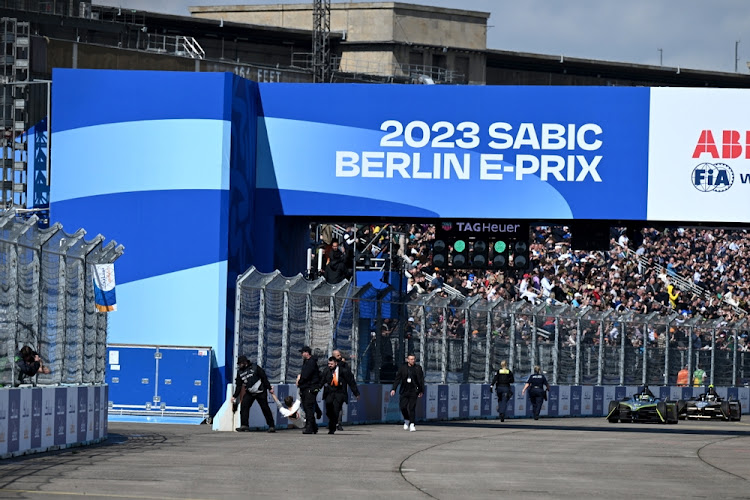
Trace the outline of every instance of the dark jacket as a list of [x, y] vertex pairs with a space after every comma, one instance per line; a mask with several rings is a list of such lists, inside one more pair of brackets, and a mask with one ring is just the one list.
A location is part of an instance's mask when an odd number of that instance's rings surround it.
[[338, 393], [342, 394], [345, 399], [348, 400], [348, 394], [347, 387], [350, 388], [353, 394], [358, 397], [360, 394], [358, 388], [351, 371], [345, 363], [338, 364], [339, 374], [338, 386], [333, 386], [333, 374], [335, 369], [333, 370], [326, 366], [321, 377], [321, 385], [323, 389], [323, 397], [324, 399], [329, 395]]
[[[425, 388], [424, 375], [422, 368], [417, 363], [412, 367], [408, 367], [408, 363], [404, 363], [398, 370], [392, 386], [393, 392], [400, 385], [399, 393], [402, 394], [409, 392], [416, 391], [417, 394], [422, 394]], [[411, 383], [407, 382], [410, 377], [411, 372]]]
[[319, 389], [321, 385], [320, 380], [320, 374], [317, 363], [317, 359], [314, 357], [304, 360], [300, 374], [299, 384], [298, 385], [300, 389]]
[[514, 383], [514, 376], [512, 371], [508, 369], [500, 369], [496, 371], [493, 379], [490, 385], [496, 388], [499, 386], [507, 386]]
[[39, 361], [34, 361], [32, 356], [31, 360], [24, 359], [18, 355], [15, 362], [18, 379], [20, 383], [24, 383], [25, 379], [36, 375], [40, 369], [41, 365]]
[[249, 364], [246, 368], [238, 370], [238, 371], [235, 381], [235, 388], [233, 396], [235, 398], [240, 396], [243, 386], [247, 392], [254, 393], [261, 393], [272, 388], [264, 371], [261, 367], [256, 364]]

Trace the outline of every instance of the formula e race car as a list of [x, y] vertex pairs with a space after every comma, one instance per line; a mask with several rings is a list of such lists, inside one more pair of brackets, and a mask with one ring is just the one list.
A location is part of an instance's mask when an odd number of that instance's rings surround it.
[[721, 419], [727, 421], [741, 421], [741, 405], [740, 401], [734, 400], [725, 400], [714, 394], [703, 394], [684, 402], [684, 406], [678, 409], [679, 419]]
[[608, 413], [606, 417], [610, 423], [625, 422], [644, 422], [668, 424], [678, 424], [678, 408], [685, 402], [664, 400], [657, 398], [651, 394], [637, 394], [630, 397], [627, 397], [620, 400], [610, 401]]

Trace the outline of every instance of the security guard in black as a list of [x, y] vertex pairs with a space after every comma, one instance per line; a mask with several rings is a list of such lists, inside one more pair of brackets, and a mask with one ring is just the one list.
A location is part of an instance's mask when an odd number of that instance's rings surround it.
[[546, 377], [541, 372], [540, 366], [534, 366], [534, 373], [528, 379], [522, 391], [522, 396], [528, 388], [529, 392], [529, 396], [531, 401], [533, 418], [538, 421], [544, 400], [546, 400], [546, 391], [548, 391], [550, 387]]

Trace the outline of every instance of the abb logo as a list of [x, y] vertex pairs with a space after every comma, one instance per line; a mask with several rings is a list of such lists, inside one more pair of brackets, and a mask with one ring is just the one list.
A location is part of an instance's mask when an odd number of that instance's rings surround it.
[[744, 131], [744, 143], [741, 143], [742, 133], [736, 130], [723, 130], [721, 133], [721, 141], [718, 145], [711, 130], [702, 130], [692, 157], [697, 159], [706, 154], [715, 159], [735, 159], [741, 157], [744, 149], [744, 158], [750, 159], [750, 131]]

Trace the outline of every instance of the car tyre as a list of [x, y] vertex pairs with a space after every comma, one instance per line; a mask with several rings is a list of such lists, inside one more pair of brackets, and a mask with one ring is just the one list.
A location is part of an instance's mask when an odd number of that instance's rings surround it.
[[668, 424], [668, 419], [667, 406], [665, 402], [661, 401], [657, 403], [656, 407], [659, 414], [663, 420], [662, 423], [666, 424], [667, 422]]
[[610, 401], [607, 416], [608, 421], [611, 423], [617, 423], [619, 420], [619, 402], [615, 401]]

